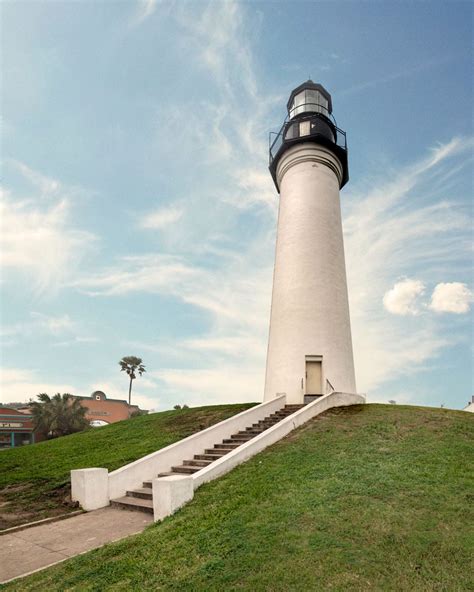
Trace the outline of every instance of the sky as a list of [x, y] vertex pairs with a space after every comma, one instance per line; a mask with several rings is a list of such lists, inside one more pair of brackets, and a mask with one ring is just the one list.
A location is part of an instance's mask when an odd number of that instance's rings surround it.
[[178, 404], [198, 405], [262, 400], [273, 269], [278, 198], [268, 170], [268, 134], [282, 126], [290, 91], [310, 77], [330, 90], [337, 125], [348, 133], [350, 182], [340, 191], [357, 386], [369, 401], [464, 408], [472, 394], [472, 175], [473, 153], [472, 2], [357, 2], [128, 0], [117, 2], [6, 1], [2, 3], [1, 277], [1, 402], [26, 401], [41, 393], [67, 392], [88, 397], [96, 388], [115, 398], [127, 398], [128, 379], [117, 363], [125, 355], [141, 356], [148, 372], [134, 382], [133, 401], [146, 409], [163, 410]]

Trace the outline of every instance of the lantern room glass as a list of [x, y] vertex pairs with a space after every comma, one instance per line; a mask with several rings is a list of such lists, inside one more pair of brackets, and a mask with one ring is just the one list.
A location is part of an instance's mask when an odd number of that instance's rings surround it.
[[290, 119], [300, 114], [308, 112], [312, 113], [316, 112], [321, 113], [327, 116], [329, 114], [328, 107], [328, 100], [320, 91], [311, 89], [306, 89], [295, 95], [289, 111]]

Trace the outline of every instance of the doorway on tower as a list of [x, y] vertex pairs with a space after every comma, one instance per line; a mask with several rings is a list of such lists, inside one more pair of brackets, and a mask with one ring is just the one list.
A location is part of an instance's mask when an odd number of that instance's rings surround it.
[[304, 403], [307, 404], [317, 399], [323, 395], [322, 384], [323, 373], [322, 372], [322, 366], [323, 356], [315, 355], [305, 357], [305, 386]]

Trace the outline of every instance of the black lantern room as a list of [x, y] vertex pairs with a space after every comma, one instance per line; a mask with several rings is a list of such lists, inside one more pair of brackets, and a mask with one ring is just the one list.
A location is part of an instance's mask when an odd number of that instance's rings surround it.
[[269, 168], [278, 191], [279, 189], [276, 178], [276, 171], [279, 160], [288, 147], [298, 143], [309, 142], [319, 144], [331, 150], [342, 164], [343, 171], [342, 188], [347, 182], [349, 177], [348, 172], [347, 145], [345, 132], [339, 129], [332, 114], [332, 105], [331, 96], [323, 86], [309, 80], [293, 90], [290, 95], [287, 105], [288, 115], [279, 133], [271, 133], [269, 154], [270, 164]]

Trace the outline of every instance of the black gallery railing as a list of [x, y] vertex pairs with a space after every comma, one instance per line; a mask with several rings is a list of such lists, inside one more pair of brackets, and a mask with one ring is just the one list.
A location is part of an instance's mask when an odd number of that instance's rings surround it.
[[269, 139], [269, 164], [271, 165], [274, 159], [277, 155], [283, 143], [291, 143], [298, 140], [303, 137], [321, 137], [332, 142], [347, 152], [346, 133], [337, 126], [333, 117], [330, 118], [325, 115], [321, 115], [318, 113], [311, 113], [306, 116], [299, 116], [293, 119], [287, 119], [278, 133], [274, 132], [270, 132]]

